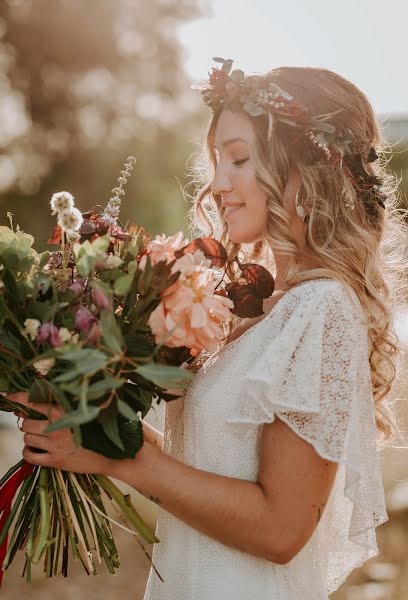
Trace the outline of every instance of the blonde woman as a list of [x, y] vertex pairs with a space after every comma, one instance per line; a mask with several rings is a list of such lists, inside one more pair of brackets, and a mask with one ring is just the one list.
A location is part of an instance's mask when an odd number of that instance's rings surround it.
[[[399, 346], [391, 324], [393, 308], [407, 300], [407, 229], [396, 207], [395, 182], [386, 171], [382, 136], [369, 102], [362, 92], [344, 78], [326, 69], [282, 67], [264, 75], [247, 76], [241, 71], [231, 71], [231, 61], [218, 60], [222, 65], [214, 70], [202, 94], [213, 113], [207, 139], [210, 162], [210, 179], [195, 199], [194, 224], [217, 236], [229, 249], [229, 277], [236, 277], [234, 258], [246, 257], [269, 266], [275, 280], [275, 292], [264, 303], [264, 314], [258, 319], [237, 319], [223, 347], [204, 361], [184, 399], [167, 404], [164, 442], [156, 431], [146, 428], [148, 442], [134, 460], [111, 461], [75, 446], [67, 432], [43, 433], [48, 422], [24, 420], [25, 441], [24, 458], [34, 464], [44, 464], [73, 471], [103, 472], [129, 483], [160, 506], [154, 562], [165, 582], [151, 570], [144, 600], [326, 600], [355, 568], [377, 554], [376, 528], [387, 520], [377, 446], [396, 432], [384, 402], [391, 395]], [[34, 454], [29, 447], [45, 448], [46, 453]]]

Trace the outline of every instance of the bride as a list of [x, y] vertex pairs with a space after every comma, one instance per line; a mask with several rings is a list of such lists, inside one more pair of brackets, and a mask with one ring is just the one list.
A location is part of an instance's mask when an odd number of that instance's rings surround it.
[[44, 434], [48, 422], [24, 419], [25, 445], [22, 456], [30, 463], [79, 472], [104, 473], [128, 483], [160, 506], [153, 560], [164, 581], [151, 569], [144, 600], [326, 600], [355, 568], [377, 554], [376, 528], [387, 520], [378, 451], [381, 443], [395, 433], [391, 416], [384, 403], [394, 383], [398, 344], [392, 326], [392, 310], [408, 296], [400, 274], [407, 266], [406, 255], [391, 250], [405, 245], [406, 228], [396, 208], [395, 183], [385, 167], [382, 135], [368, 99], [355, 85], [327, 69], [284, 67], [251, 77], [238, 70], [232, 71], [232, 61], [219, 60], [201, 94], [213, 113], [206, 142], [210, 161], [210, 180], [197, 195], [194, 206], [195, 224], [216, 235], [228, 247], [229, 255], [262, 262], [275, 274], [275, 292], [264, 304], [264, 315], [256, 320], [238, 319], [222, 347], [203, 362], [185, 397], [166, 405], [164, 437], [146, 425], [146, 444], [133, 460], [112, 461], [76, 446], [67, 430]]

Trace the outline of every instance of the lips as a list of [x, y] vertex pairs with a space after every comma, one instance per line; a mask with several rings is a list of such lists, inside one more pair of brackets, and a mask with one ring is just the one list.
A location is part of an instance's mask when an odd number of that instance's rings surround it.
[[229, 215], [237, 211], [241, 208], [245, 206], [246, 205], [242, 203], [240, 204], [225, 204], [224, 207], [224, 218], [225, 218]]

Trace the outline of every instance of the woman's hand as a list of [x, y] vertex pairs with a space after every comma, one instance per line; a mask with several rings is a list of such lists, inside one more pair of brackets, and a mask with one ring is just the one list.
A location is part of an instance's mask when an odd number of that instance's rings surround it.
[[[24, 441], [25, 445], [22, 454], [24, 459], [31, 464], [56, 468], [77, 473], [99, 474], [115, 476], [119, 462], [76, 445], [73, 435], [69, 429], [63, 429], [48, 433], [45, 431], [50, 423], [60, 419], [65, 414], [62, 408], [41, 404], [35, 404], [28, 401], [28, 394], [24, 392], [13, 394], [7, 396], [12, 400], [47, 416], [48, 420], [38, 420], [25, 418], [23, 413], [14, 413], [23, 419], [20, 429], [24, 432]], [[40, 449], [46, 451], [42, 453], [36, 452], [32, 449]], [[148, 439], [144, 440], [148, 443], [153, 443]]]

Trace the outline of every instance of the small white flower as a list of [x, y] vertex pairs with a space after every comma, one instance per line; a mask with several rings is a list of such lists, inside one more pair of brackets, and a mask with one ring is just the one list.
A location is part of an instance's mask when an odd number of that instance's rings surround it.
[[113, 268], [117, 268], [121, 265], [123, 261], [119, 256], [112, 254], [110, 254], [107, 259], [106, 261], [106, 265]]
[[58, 215], [58, 223], [64, 231], [78, 231], [82, 225], [83, 219], [81, 212], [77, 208], [73, 207], [72, 208], [60, 211]]
[[72, 335], [70, 341], [72, 343], [77, 343], [79, 340], [79, 333], [76, 333]]
[[79, 240], [81, 236], [80, 235], [77, 231], [71, 230], [65, 231], [67, 239], [68, 243], [74, 243], [74, 242]]
[[63, 210], [68, 210], [74, 207], [74, 198], [69, 192], [63, 191], [54, 194], [51, 199], [50, 203], [52, 211], [52, 216]]
[[59, 329], [59, 334], [60, 340], [64, 343], [71, 341], [72, 337], [72, 335], [68, 328], [62, 327], [60, 328]]
[[51, 357], [47, 358], [41, 359], [33, 363], [34, 368], [42, 375], [45, 377], [55, 364], [55, 358]]
[[29, 318], [24, 321], [25, 332], [30, 336], [31, 340], [33, 340], [36, 338], [38, 330], [41, 326], [41, 322], [40, 321], [36, 319], [31, 319]]

